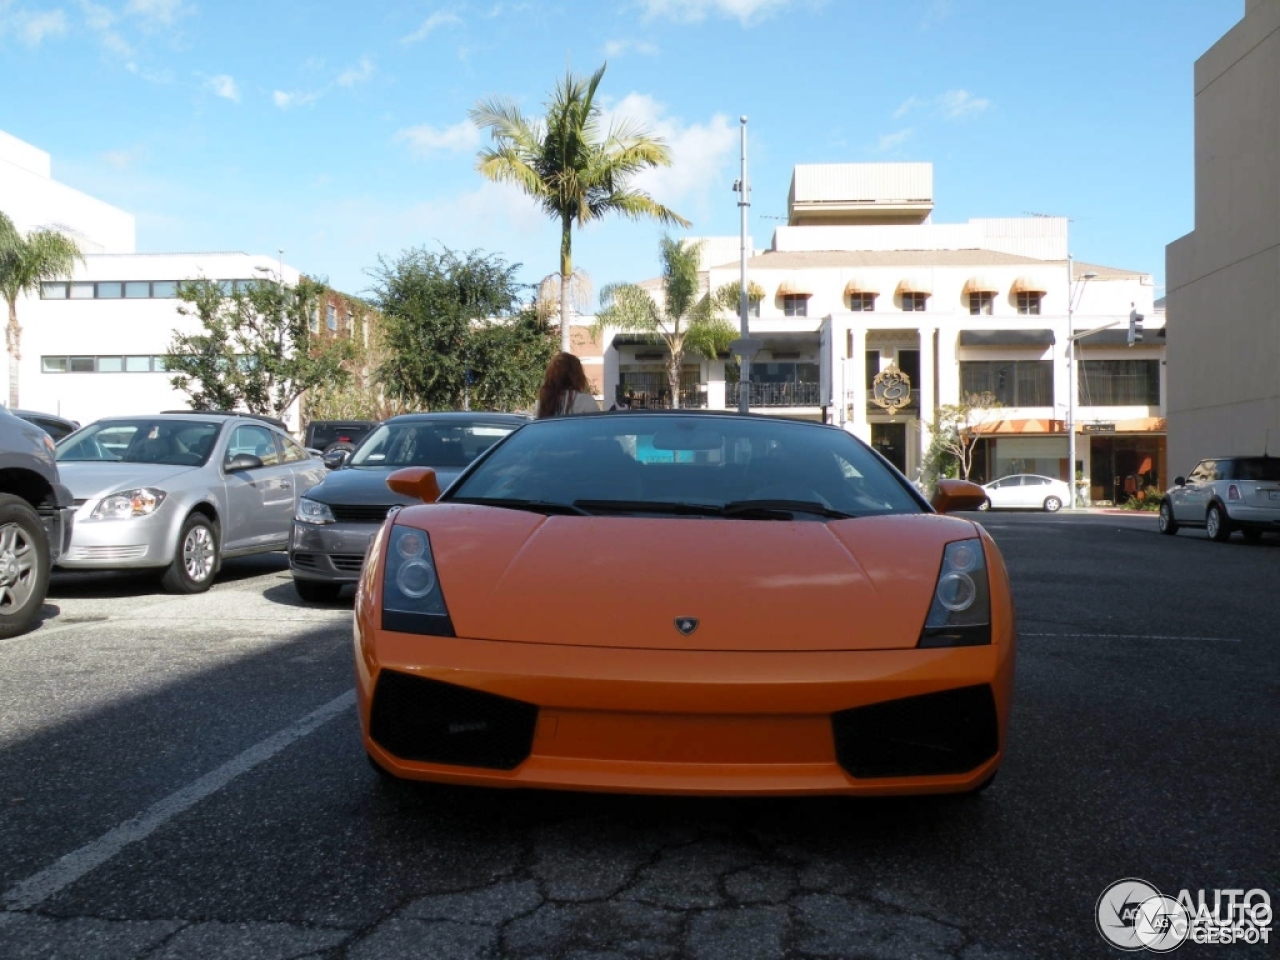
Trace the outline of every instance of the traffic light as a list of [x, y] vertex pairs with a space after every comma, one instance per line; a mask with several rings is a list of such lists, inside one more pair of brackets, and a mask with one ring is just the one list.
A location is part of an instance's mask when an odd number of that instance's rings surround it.
[[1136, 343], [1141, 342], [1143, 338], [1143, 324], [1144, 316], [1133, 309], [1130, 314], [1129, 321], [1128, 346], [1132, 346]]

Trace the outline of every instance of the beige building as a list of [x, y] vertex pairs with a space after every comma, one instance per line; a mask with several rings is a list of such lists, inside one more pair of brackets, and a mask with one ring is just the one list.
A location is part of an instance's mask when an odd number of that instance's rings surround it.
[[[1164, 436], [1164, 338], [1150, 274], [1077, 262], [1069, 267], [1067, 220], [1053, 217], [978, 219], [956, 224], [934, 224], [931, 163], [802, 165], [794, 168], [787, 224], [775, 230], [771, 247], [748, 258], [749, 279], [764, 295], [751, 305], [750, 336], [765, 344], [751, 366], [750, 410], [836, 422], [873, 445], [910, 477], [920, 477], [938, 408], [975, 393], [991, 392], [1001, 404], [973, 424], [983, 432], [972, 477], [983, 480], [1024, 472], [1067, 478], [1067, 423], [1074, 420], [1083, 497], [1092, 501], [1122, 501], [1135, 491], [1167, 483]], [[669, 405], [664, 348], [636, 336], [606, 336], [602, 357], [606, 396], [620, 386], [649, 405]], [[705, 358], [685, 354], [680, 405], [736, 409], [740, 375], [734, 357]], [[711, 238], [702, 251], [707, 290], [739, 282], [739, 238]], [[1075, 342], [1076, 400], [1072, 406], [1068, 372], [1069, 338], [1096, 330]], [[1143, 315], [1143, 339], [1128, 345], [1130, 311]]]
[[1186, 474], [1200, 458], [1218, 455], [1280, 454], [1280, 0], [1248, 0], [1244, 18], [1195, 63], [1195, 229], [1167, 247], [1170, 394], [1168, 404], [1170, 469]]

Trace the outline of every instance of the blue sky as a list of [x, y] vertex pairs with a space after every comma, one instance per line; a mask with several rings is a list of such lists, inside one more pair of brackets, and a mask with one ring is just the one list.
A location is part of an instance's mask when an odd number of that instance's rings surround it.
[[[505, 95], [535, 117], [565, 69], [586, 75], [608, 61], [600, 96], [607, 109], [641, 121], [671, 145], [675, 165], [641, 181], [659, 200], [693, 221], [692, 235], [738, 235], [739, 115], [749, 115], [750, 229], [756, 248], [765, 248], [784, 217], [792, 167], [798, 163], [932, 161], [937, 222], [1041, 213], [1070, 217], [1072, 254], [1079, 259], [1153, 273], [1163, 294], [1165, 244], [1193, 228], [1193, 63], [1243, 15], [1243, 0], [1077, 0], [1071, 4], [1012, 0], [488, 0], [461, 2], [310, 0], [0, 0], [0, 128], [51, 153], [55, 178], [136, 214], [140, 252], [235, 250], [274, 255], [353, 294], [370, 288], [369, 267], [410, 247], [482, 250], [522, 265], [521, 277], [531, 283], [558, 269], [558, 230], [520, 193], [485, 182], [473, 168], [480, 138], [467, 112], [482, 98]], [[575, 262], [599, 285], [656, 276], [661, 226], [613, 219], [575, 234]]]

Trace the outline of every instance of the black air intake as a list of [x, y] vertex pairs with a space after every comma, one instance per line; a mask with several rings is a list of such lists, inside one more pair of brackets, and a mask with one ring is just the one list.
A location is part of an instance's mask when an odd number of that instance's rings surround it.
[[508, 770], [515, 768], [529, 756], [538, 714], [536, 705], [481, 691], [403, 673], [383, 670], [376, 684], [371, 713], [371, 738], [389, 753], [404, 760]]
[[899, 699], [838, 712], [831, 716], [838, 762], [852, 777], [865, 778], [959, 774], [972, 770], [995, 755], [999, 747], [999, 728], [994, 695], [988, 685], [978, 685]]

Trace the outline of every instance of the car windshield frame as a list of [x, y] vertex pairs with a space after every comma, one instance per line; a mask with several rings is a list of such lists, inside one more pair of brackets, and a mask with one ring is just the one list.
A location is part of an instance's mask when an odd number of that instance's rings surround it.
[[84, 426], [55, 445], [55, 459], [60, 463], [122, 463], [196, 467], [208, 464], [226, 421], [189, 418], [136, 417], [101, 420]]
[[363, 439], [343, 465], [343, 469], [396, 469], [415, 466], [461, 471], [524, 424], [516, 422], [508, 423], [482, 417], [471, 419], [393, 419], [380, 423]]
[[584, 509], [589, 515], [823, 521], [882, 515], [934, 512], [922, 494], [879, 453], [850, 433], [833, 426], [788, 419], [689, 411], [634, 412], [593, 414], [532, 422], [477, 459], [442, 495], [439, 502], [475, 503], [516, 508], [521, 501], [537, 512], [572, 514]]

